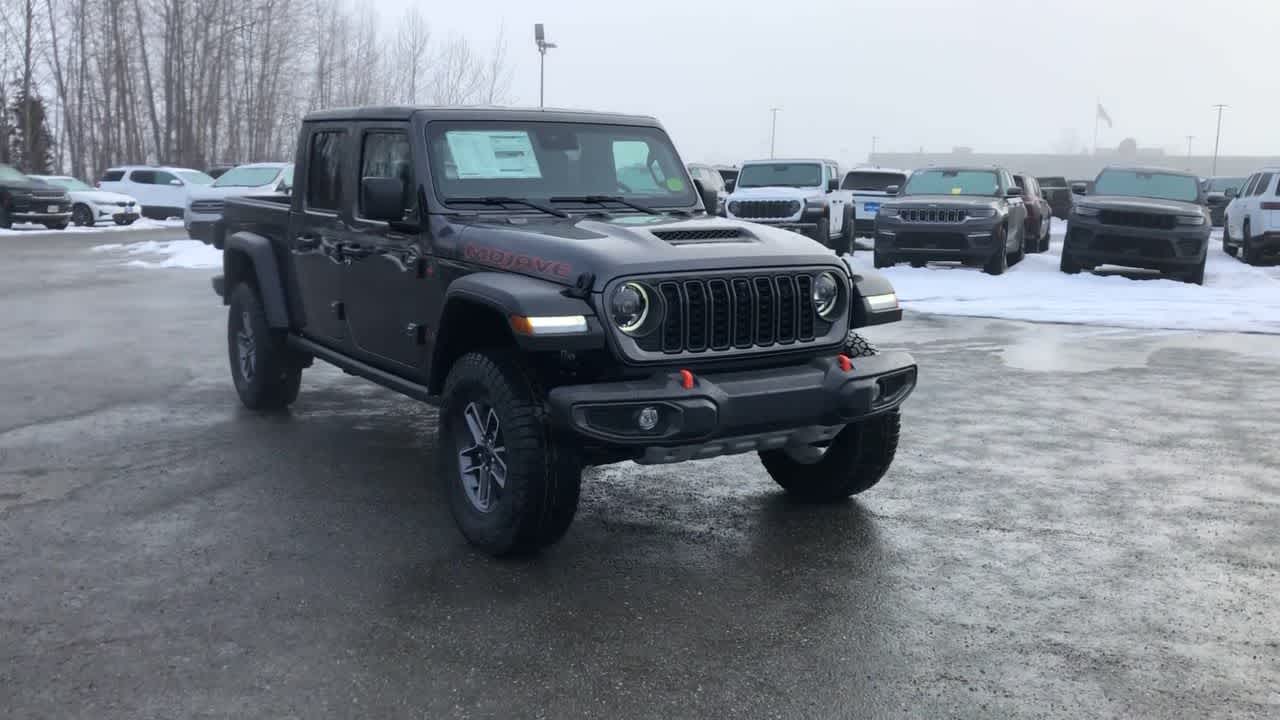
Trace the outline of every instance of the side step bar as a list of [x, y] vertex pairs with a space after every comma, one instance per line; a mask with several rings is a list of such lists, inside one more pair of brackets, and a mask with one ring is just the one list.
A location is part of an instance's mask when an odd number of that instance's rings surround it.
[[372, 381], [409, 397], [435, 405], [439, 405], [440, 397], [431, 393], [428, 387], [400, 377], [360, 361], [345, 356], [305, 338], [290, 334], [287, 341], [290, 347], [318, 358], [336, 366], [346, 372]]

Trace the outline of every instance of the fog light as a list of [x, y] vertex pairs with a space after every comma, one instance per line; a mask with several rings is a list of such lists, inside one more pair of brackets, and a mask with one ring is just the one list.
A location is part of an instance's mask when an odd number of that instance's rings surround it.
[[650, 406], [646, 406], [637, 414], [637, 424], [640, 429], [646, 431], [652, 430], [657, 426], [659, 419], [659, 412], [657, 408]]

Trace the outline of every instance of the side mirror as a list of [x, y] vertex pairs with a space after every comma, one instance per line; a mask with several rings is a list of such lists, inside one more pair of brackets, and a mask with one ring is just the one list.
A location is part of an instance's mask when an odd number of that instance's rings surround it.
[[736, 185], [736, 179], [729, 179], [724, 181], [725, 185], [725, 191], [731, 194], [734, 190]]
[[695, 189], [703, 205], [707, 215], [715, 215], [718, 209], [719, 201], [718, 193], [713, 189], [706, 187], [701, 180], [695, 178], [693, 181]]
[[278, 186], [277, 191], [286, 195], [291, 195], [292, 190], [292, 186], [286, 183], [282, 183]]
[[839, 188], [839, 181], [834, 178], [830, 178], [827, 182], [827, 192], [836, 192]]
[[399, 178], [391, 177], [365, 177], [361, 183], [361, 215], [366, 219], [391, 223], [401, 221], [405, 214], [404, 192], [405, 188], [404, 182]]
[[1226, 199], [1229, 200], [1236, 198], [1238, 195], [1238, 189], [1233, 187], [1227, 188], [1223, 194]]
[[1014, 186], [1006, 189], [1005, 196], [1009, 198], [1019, 198], [1023, 196], [1023, 191], [1021, 187]]
[[885, 193], [891, 196], [897, 196], [900, 190], [900, 185], [890, 185], [885, 188]]
[[1071, 190], [1073, 194], [1080, 195], [1087, 195], [1087, 184], [1082, 182], [1071, 183]]
[[168, 184], [172, 186], [182, 186], [183, 182], [179, 179], [174, 179], [170, 180]]

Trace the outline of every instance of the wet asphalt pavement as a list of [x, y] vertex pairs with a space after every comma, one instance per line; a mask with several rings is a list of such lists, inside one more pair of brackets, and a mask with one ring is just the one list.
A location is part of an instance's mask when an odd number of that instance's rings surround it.
[[899, 459], [881, 484], [848, 504], [816, 508], [787, 501], [751, 455], [650, 469], [626, 465], [588, 471], [578, 520], [562, 543], [532, 560], [495, 561], [470, 549], [457, 534], [431, 474], [435, 414], [424, 406], [320, 365], [306, 372], [300, 401], [288, 415], [258, 416], [239, 409], [228, 375], [222, 309], [208, 287], [212, 271], [137, 269], [90, 245], [128, 240], [118, 232], [106, 240], [78, 236], [0, 239], [0, 718], [363, 717], [479, 718], [1278, 717], [1280, 702], [1280, 337], [1158, 332], [919, 316], [867, 333], [876, 342], [915, 353], [922, 383], [905, 408]]

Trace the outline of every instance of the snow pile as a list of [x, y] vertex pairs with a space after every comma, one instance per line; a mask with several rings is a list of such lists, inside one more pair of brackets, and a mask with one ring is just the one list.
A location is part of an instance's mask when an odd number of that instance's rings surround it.
[[122, 253], [133, 258], [126, 265], [151, 269], [160, 268], [178, 268], [211, 269], [221, 268], [223, 263], [222, 251], [202, 242], [193, 240], [179, 240], [175, 241], [148, 241], [125, 244], [114, 243], [99, 245], [89, 248], [92, 253]]
[[51, 230], [42, 225], [26, 223], [15, 223], [12, 229], [0, 229], [0, 237], [7, 236], [19, 236], [36, 234], [93, 233], [128, 232], [143, 230], [179, 229], [184, 227], [182, 219], [172, 219], [160, 221], [146, 218], [140, 218], [130, 225], [121, 226], [111, 222], [90, 227], [81, 227], [72, 225], [64, 230]]
[[[1280, 267], [1251, 267], [1221, 250], [1221, 231], [1215, 231], [1210, 242], [1204, 287], [1198, 286], [1140, 271], [1103, 267], [1099, 272], [1070, 275], [1059, 272], [1062, 236], [1066, 224], [1055, 220], [1051, 248], [1047, 253], [1029, 255], [1001, 276], [989, 276], [974, 268], [938, 263], [921, 269], [900, 265], [882, 271], [893, 285], [905, 310], [923, 313], [1137, 328], [1280, 333]], [[856, 252], [853, 262], [855, 268], [872, 268], [871, 253]]]

